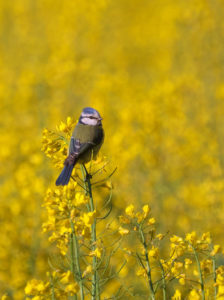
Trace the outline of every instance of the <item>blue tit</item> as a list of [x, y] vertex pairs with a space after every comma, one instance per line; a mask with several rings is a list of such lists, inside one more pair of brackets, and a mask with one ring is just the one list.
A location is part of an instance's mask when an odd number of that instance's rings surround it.
[[69, 181], [74, 167], [77, 163], [84, 164], [90, 161], [92, 157], [94, 160], [103, 142], [104, 138], [104, 131], [102, 127], [102, 119], [98, 111], [90, 107], [86, 107], [88, 108], [84, 108], [82, 112], [78, 122], [74, 129], [70, 142], [69, 150], [69, 154], [64, 163], [64, 167], [61, 173], [56, 181], [56, 185], [67, 185]]

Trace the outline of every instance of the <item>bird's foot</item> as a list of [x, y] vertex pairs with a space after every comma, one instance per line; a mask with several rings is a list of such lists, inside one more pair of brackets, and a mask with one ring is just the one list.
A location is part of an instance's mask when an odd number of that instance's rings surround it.
[[91, 178], [92, 180], [92, 175], [88, 173], [86, 173], [85, 180], [85, 182], [88, 182]]
[[91, 178], [92, 180], [92, 175], [89, 173], [88, 172], [85, 166], [85, 164], [83, 164], [83, 166], [85, 170], [85, 182], [88, 182]]

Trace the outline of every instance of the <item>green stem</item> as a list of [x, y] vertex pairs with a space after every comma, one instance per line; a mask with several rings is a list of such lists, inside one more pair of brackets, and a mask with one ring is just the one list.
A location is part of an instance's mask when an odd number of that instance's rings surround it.
[[[99, 281], [97, 277], [97, 257], [95, 256], [93, 256], [93, 260], [92, 262], [93, 266], [92, 285], [92, 295], [91, 299], [94, 300], [98, 300], [100, 299], [99, 286]], [[85, 176], [84, 180], [87, 184], [89, 197], [90, 199], [89, 209], [92, 213], [94, 210], [94, 204], [92, 192], [92, 188], [91, 181], [89, 176], [87, 176], [87, 172], [84, 166], [82, 166], [82, 173], [84, 174], [84, 170], [83, 169], [85, 169]], [[96, 234], [96, 219], [95, 217], [92, 225], [91, 228], [91, 247], [92, 251], [95, 251], [96, 247], [96, 243], [97, 239]]]
[[[96, 293], [97, 273], [96, 268], [97, 264], [97, 260], [96, 256], [93, 256], [93, 268], [94, 272], [92, 278], [92, 300], [95, 300], [96, 298]], [[92, 225], [91, 236], [92, 250], [93, 252], [96, 248], [96, 219], [95, 218]], [[91, 185], [90, 179], [88, 177], [87, 181], [89, 194], [90, 200], [90, 209], [92, 213], [94, 210], [94, 206], [92, 194]]]
[[[86, 174], [84, 165], [81, 164], [80, 166], [82, 175], [83, 177], [84, 184], [85, 190], [85, 195], [87, 195], [89, 193], [87, 181], [86, 183]], [[88, 203], [87, 206], [88, 211], [90, 211], [90, 208]]]
[[148, 281], [151, 293], [149, 300], [150, 299], [155, 300], [155, 294], [153, 286], [151, 274], [151, 270], [149, 260], [147, 248], [147, 244], [146, 243], [144, 234], [140, 225], [139, 230], [140, 234], [143, 246], [144, 246], [145, 256], [146, 261], [147, 273]]
[[54, 300], [55, 300], [55, 296], [54, 285], [52, 275], [50, 275], [50, 282], [52, 294], [51, 297], [52, 295], [51, 299]]
[[[73, 275], [75, 280], [76, 280], [75, 275], [75, 269], [74, 254], [74, 244], [73, 239], [73, 235], [71, 232], [70, 241], [70, 247], [71, 263], [71, 271]], [[77, 296], [75, 293], [74, 298], [74, 300], [77, 300]]]
[[196, 251], [192, 244], [191, 245], [191, 246], [194, 252], [194, 254], [196, 261], [199, 274], [200, 286], [201, 286], [202, 296], [202, 300], [205, 300], [205, 294], [204, 283], [202, 273], [201, 266], [200, 268], [200, 263], [197, 252]]
[[163, 296], [163, 300], [164, 300], [168, 299], [166, 297], [166, 287], [165, 274], [163, 266], [161, 262], [159, 260], [159, 264], [162, 271], [162, 284]]
[[[213, 268], [213, 275], [214, 283], [216, 283], [216, 278], [217, 280], [216, 275], [216, 265], [215, 256], [212, 256]], [[216, 299], [218, 291], [216, 284], [215, 287], [215, 299]]]
[[70, 247], [71, 263], [71, 271], [74, 277], [75, 280], [75, 269], [74, 254], [74, 246], [73, 239], [73, 235], [71, 232], [70, 241]]
[[[71, 219], [71, 221], [72, 237], [73, 242], [72, 243], [75, 250], [75, 262], [78, 274], [79, 285], [80, 289], [80, 294], [81, 300], [84, 300], [84, 295], [83, 282], [81, 270], [79, 260], [79, 246], [78, 242], [74, 229], [74, 225], [72, 221]], [[74, 259], [74, 254], [73, 256], [73, 261]], [[74, 272], [73, 274], [75, 275]]]
[[84, 167], [82, 164], [80, 165], [81, 171], [83, 178], [85, 189], [85, 193], [87, 196], [88, 192], [87, 187], [88, 187], [86, 183], [86, 179], [85, 181], [86, 176]]

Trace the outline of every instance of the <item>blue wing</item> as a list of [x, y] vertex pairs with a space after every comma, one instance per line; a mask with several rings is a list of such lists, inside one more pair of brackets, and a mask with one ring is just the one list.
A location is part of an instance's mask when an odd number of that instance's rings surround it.
[[62, 186], [67, 185], [70, 179], [72, 172], [73, 169], [80, 155], [87, 151], [91, 148], [93, 147], [94, 143], [83, 143], [81, 144], [79, 139], [74, 139], [74, 137], [72, 137], [70, 143], [69, 150], [69, 154], [64, 163], [64, 167], [61, 173], [56, 181], [56, 184], [57, 186], [62, 185]]

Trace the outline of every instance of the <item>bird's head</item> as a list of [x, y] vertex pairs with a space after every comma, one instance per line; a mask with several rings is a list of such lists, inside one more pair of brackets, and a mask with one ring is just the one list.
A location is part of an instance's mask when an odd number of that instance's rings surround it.
[[102, 119], [98, 111], [90, 107], [85, 107], [87, 108], [84, 108], [79, 119], [79, 123], [86, 125], [97, 126], [102, 125], [101, 121]]

